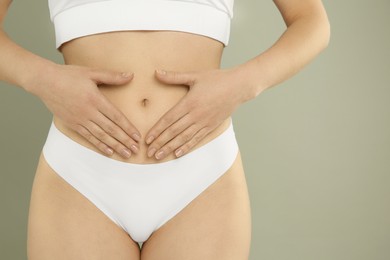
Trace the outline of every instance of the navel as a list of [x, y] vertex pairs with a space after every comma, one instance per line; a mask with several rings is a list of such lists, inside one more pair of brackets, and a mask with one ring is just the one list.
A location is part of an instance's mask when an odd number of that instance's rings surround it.
[[143, 100], [142, 98], [141, 105], [145, 107], [149, 105], [149, 99], [144, 98]]

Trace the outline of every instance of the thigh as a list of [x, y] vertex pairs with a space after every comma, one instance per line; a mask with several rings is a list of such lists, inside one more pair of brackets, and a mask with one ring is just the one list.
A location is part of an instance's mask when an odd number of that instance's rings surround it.
[[249, 256], [250, 243], [251, 237], [251, 227], [250, 206], [247, 186], [241, 160], [240, 153], [230, 169], [214, 183], [210, 186], [174, 217], [153, 233], [149, 239], [143, 244], [141, 252], [141, 260], [200, 260], [247, 260]]
[[30, 204], [28, 226], [28, 237], [27, 242], [29, 260], [64, 259], [80, 260], [82, 259], [95, 260], [99, 259], [132, 260], [140, 259], [140, 253], [138, 244], [133, 241], [126, 233], [105, 215], [99, 209], [52, 170], [41, 155], [37, 169], [33, 185]]

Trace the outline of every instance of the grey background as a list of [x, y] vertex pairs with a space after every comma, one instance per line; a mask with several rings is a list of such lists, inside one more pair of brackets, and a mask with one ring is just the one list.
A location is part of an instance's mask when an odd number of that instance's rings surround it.
[[[234, 115], [236, 133], [242, 153], [251, 198], [253, 225], [251, 260], [263, 259], [292, 260], [390, 260], [390, 103], [390, 30], [390, 0], [345, 0], [341, 1], [324, 1], [332, 25], [332, 36], [330, 45], [317, 59], [291, 80], [265, 91], [256, 99], [241, 106]], [[50, 114], [40, 100], [18, 88], [0, 82], [0, 259], [26, 259], [26, 234], [28, 209], [31, 186], [39, 154], [45, 139], [51, 118]], [[266, 49], [277, 39], [284, 29], [283, 21], [272, 1], [236, 0], [231, 40], [223, 58], [223, 67], [233, 66], [246, 61]], [[5, 27], [10, 36], [19, 44], [39, 55], [57, 62], [63, 62], [54, 45], [54, 33], [49, 20], [46, 0], [15, 1], [7, 17]]]

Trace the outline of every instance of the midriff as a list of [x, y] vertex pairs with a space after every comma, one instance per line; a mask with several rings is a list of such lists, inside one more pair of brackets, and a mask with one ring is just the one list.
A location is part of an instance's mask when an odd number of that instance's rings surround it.
[[[115, 153], [111, 158], [125, 162], [142, 164], [168, 161], [176, 158], [173, 153], [161, 160], [147, 157], [147, 146], [144, 139], [148, 131], [158, 120], [161, 116], [176, 104], [188, 91], [188, 87], [184, 85], [171, 85], [163, 84], [155, 79], [155, 69], [161, 69], [180, 72], [192, 72], [219, 69], [223, 50], [223, 43], [207, 37], [189, 33], [170, 31], [123, 31], [98, 34], [75, 39], [64, 44], [61, 49], [65, 63], [122, 72], [134, 72], [134, 79], [126, 85], [118, 86], [100, 85], [99, 89], [129, 120], [140, 132], [142, 136], [139, 146], [140, 150], [138, 154], [133, 154], [128, 160]], [[76, 132], [69, 128], [59, 119], [55, 117], [54, 120], [59, 130], [78, 143], [98, 153], [104, 154]], [[196, 149], [210, 141], [220, 134], [229, 126], [230, 117], [198, 143], [192, 150]]]

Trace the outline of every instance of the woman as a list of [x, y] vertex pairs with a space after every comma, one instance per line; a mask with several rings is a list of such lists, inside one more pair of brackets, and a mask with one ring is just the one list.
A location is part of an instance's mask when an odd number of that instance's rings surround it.
[[[110, 0], [49, 0], [50, 14], [55, 27], [57, 48], [64, 55], [65, 65], [56, 64], [31, 53], [12, 42], [2, 29], [0, 35], [0, 79], [21, 87], [40, 98], [55, 115], [38, 164], [31, 197], [28, 233], [28, 259], [235, 259], [249, 259], [251, 225], [249, 201], [243, 168], [230, 116], [239, 105], [253, 99], [266, 89], [287, 79], [298, 71], [326, 47], [329, 39], [329, 25], [325, 11], [320, 0], [274, 0], [287, 25], [286, 31], [272, 47], [245, 63], [229, 69], [219, 69], [223, 48], [228, 44], [233, 2], [228, 0], [196, 1], [145, 0], [141, 1]], [[0, 4], [0, 21], [3, 20], [11, 0], [3, 0]]]

